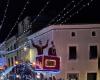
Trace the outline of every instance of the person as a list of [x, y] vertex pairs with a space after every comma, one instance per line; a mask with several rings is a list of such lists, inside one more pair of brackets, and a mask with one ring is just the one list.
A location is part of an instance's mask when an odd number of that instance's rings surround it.
[[56, 77], [55, 76], [51, 77], [54, 79], [52, 80], [56, 80]]
[[53, 41], [51, 41], [51, 46], [48, 51], [48, 55], [52, 56], [56, 56], [56, 51], [55, 46]]
[[52, 76], [51, 78], [50, 76], [48, 80], [52, 80]]
[[37, 48], [38, 55], [43, 55], [43, 51], [47, 46], [48, 48], [48, 41], [49, 41], [48, 39], [45, 45], [42, 45], [42, 41], [40, 39], [39, 41], [39, 45], [37, 45], [32, 41], [34, 40], [31, 40], [33, 47]]

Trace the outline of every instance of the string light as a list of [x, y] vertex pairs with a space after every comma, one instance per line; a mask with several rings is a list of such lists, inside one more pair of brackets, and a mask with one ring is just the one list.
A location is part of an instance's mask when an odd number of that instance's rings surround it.
[[[91, 1], [85, 4], [83, 4], [81, 8], [78, 9], [80, 10], [78, 10], [72, 14], [68, 16], [70, 17], [69, 19], [67, 16], [67, 20], [64, 20], [63, 23], [66, 22], [71, 19], [72, 15], [73, 17], [74, 15], [79, 13], [81, 10], [87, 6], [89, 6], [93, 1], [94, 0], [89, 0]], [[62, 23], [62, 22], [61, 21], [61, 23]]]
[[9, 0], [8, 0], [5, 11], [4, 12], [4, 16], [2, 21], [1, 22], [0, 29], [1, 29], [4, 23], [6, 16], [6, 15], [8, 8], [9, 4]]
[[[68, 11], [66, 15], [70, 13], [74, 8], [80, 5], [80, 3], [84, 0], [80, 0], [82, 1], [78, 2], [76, 6], [74, 4], [74, 6], [69, 12]], [[91, 1], [92, 2], [94, 0], [91, 0], [90, 2], [86, 3], [89, 7], [89, 5]], [[62, 17], [60, 17], [61, 21], [63, 18], [64, 17], [65, 17], [65, 15]], [[69, 15], [69, 18], [70, 18], [74, 15]], [[80, 12], [78, 11], [76, 12], [74, 13], [77, 14]], [[86, 6], [84, 5], [83, 5], [84, 7]], [[67, 15], [67, 17], [68, 17], [68, 16]], [[68, 19], [68, 20], [69, 20], [70, 19]], [[65, 20], [65, 22], [66, 22], [66, 21]]]
[[5, 41], [8, 39], [11, 34], [13, 30], [17, 24], [20, 18], [23, 14], [24, 10], [25, 10], [27, 5], [29, 4], [29, 0], [27, 0], [27, 1], [23, 9], [17, 19], [17, 20], [12, 28], [5, 39]]
[[[15, 27], [18, 22], [20, 18], [23, 14], [23, 13], [26, 8], [24, 8], [28, 5], [26, 4], [29, 4], [29, 0], [28, 0], [25, 5], [18, 18], [14, 25], [8, 34], [4, 41], [0, 46], [0, 47], [3, 46], [11, 34], [11, 33]], [[16, 50], [19, 50], [20, 47], [17, 48], [17, 49], [7, 52], [8, 53], [6, 54], [11, 53]]]
[[[71, 15], [69, 15], [69, 18], [68, 18], [62, 22], [61, 21], [62, 25], [65, 21], [66, 23], [68, 19], [69, 21], [73, 15], [74, 17], [74, 15], [79, 13], [79, 11], [80, 11], [85, 7], [90, 5], [90, 3], [94, 0], [90, 0], [92, 1], [85, 5], [82, 5], [82, 7]], [[19, 46], [19, 48], [15, 49], [16, 51], [22, 46]], [[58, 19], [57, 21], [61, 20], [62, 19]], [[11, 52], [12, 51], [8, 52], [11, 53]], [[75, 5], [74, 7], [76, 7]], [[29, 42], [28, 40], [27, 42]], [[58, 14], [58, 16], [59, 16], [59, 15]], [[63, 17], [64, 19], [64, 16]], [[27, 30], [26, 29], [26, 31], [27, 31]], [[20, 38], [20, 37], [19, 36], [19, 38]], [[25, 43], [26, 45], [26, 42]], [[14, 51], [14, 50], [13, 49], [13, 51]]]
[[[48, 1], [46, 4], [41, 10], [37, 16], [33, 21], [34, 23], [36, 20], [44, 10], [47, 6], [49, 3]], [[16, 21], [15, 25], [19, 22], [17, 21]], [[13, 51], [16, 51], [14, 50], [10, 51], [9, 53]], [[12, 33], [12, 31], [14, 28], [14, 26], [11, 31]], [[23, 14], [21, 11], [21, 16]], [[19, 16], [18, 19], [19, 21]], [[28, 30], [24, 31], [25, 32]], [[17, 50], [20, 48], [16, 49]], [[24, 9], [25, 11], [25, 8]], [[31, 24], [32, 24], [32, 23], [31, 22]], [[18, 40], [18, 39], [17, 38], [17, 40]]]
[[65, 6], [61, 12], [60, 10], [60, 13], [49, 22], [47, 26], [50, 25], [51, 25], [51, 23], [55, 21], [56, 18], [60, 17], [63, 12], [68, 8], [72, 5], [71, 4], [75, 2], [76, 1], [72, 0], [69, 4], [68, 2], [68, 5]]
[[[65, 13], [64, 13], [62, 17], [60, 17], [60, 20], [65, 19], [63, 18], [67, 15], [78, 6], [80, 5], [82, 1], [83, 1], [85, 0], [80, 0], [76, 5], [74, 4], [72, 8]], [[57, 20], [54, 24], [58, 23], [58, 22]], [[73, 17], [71, 16], [70, 16], [68, 17]]]
[[51, 1], [47, 1], [45, 5], [44, 6], [37, 15], [35, 19], [31, 22], [31, 24], [36, 22], [37, 19], [41, 14], [48, 5], [50, 2]]

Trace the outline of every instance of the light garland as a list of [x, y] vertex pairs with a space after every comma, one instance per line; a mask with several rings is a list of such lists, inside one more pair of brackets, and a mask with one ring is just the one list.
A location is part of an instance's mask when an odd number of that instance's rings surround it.
[[69, 15], [69, 19], [67, 15], [67, 19], [65, 19], [65, 20], [61, 22], [61, 24], [65, 23], [69, 20], [76, 14], [78, 14], [81, 10], [87, 6], [89, 6], [93, 1], [94, 0], [89, 0], [91, 1], [85, 4], [83, 4], [81, 8], [78, 9], [80, 10], [75, 11], [73, 14]]
[[42, 12], [43, 14], [43, 12], [49, 4], [51, 2], [49, 1], [48, 0], [44, 6], [37, 15], [35, 19], [28, 25], [28, 28], [24, 30], [24, 33], [28, 32], [32, 27], [32, 23], [35, 23], [37, 19], [41, 14]]
[[9, 0], [8, 0], [5, 11], [4, 12], [3, 20], [1, 22], [0, 29], [0, 31], [4, 23], [6, 16], [6, 15], [8, 8], [9, 4]]
[[65, 19], [63, 18], [67, 15], [78, 6], [82, 3], [81, 2], [85, 1], [84, 0], [80, 0], [76, 5], [74, 4], [72, 8], [70, 10], [63, 14], [63, 16], [58, 19], [60, 20], [57, 20], [54, 24], [58, 23], [59, 22], [63, 19]]
[[32, 25], [32, 23], [35, 23], [37, 19], [45, 9], [49, 4], [51, 2], [49, 1], [48, 0], [44, 6], [37, 15], [35, 19], [29, 24]]
[[[12, 28], [8, 34], [4, 41], [0, 46], [0, 47], [3, 46], [11, 34], [13, 30], [18, 22], [20, 18], [23, 14], [24, 10], [25, 10], [27, 5], [29, 4], [29, 0], [27, 0], [27, 1], [23, 9], [17, 19], [17, 20]], [[8, 5], [7, 4], [7, 6], [8, 6]]]
[[70, 5], [76, 1], [72, 0], [69, 4], [64, 7], [60, 13], [49, 22], [47, 26], [50, 25], [51, 25], [51, 23], [55, 21], [56, 18], [60, 17], [63, 12], [69, 7], [70, 7]]
[[23, 31], [25, 32], [24, 33], [29, 31], [32, 27], [32, 24], [36, 22], [37, 19], [43, 12], [47, 7], [49, 5], [50, 1], [47, 1], [43, 8], [42, 8], [33, 21], [29, 24], [27, 29]]
[[29, 0], [27, 0], [27, 1], [23, 9], [17, 19], [17, 20], [12, 28], [5, 39], [6, 42], [7, 40], [11, 34], [13, 30], [17, 24], [20, 18], [23, 14], [24, 10], [25, 12], [26, 7], [29, 3]]
[[[68, 19], [69, 21], [73, 15], [74, 17], [74, 15], [79, 13], [79, 11], [80, 11], [87, 6], [91, 5], [89, 4], [94, 0], [91, 0], [91, 1], [87, 3], [84, 5], [83, 4], [81, 8], [78, 9], [80, 10], [78, 10], [72, 14], [68, 16], [70, 17], [68, 18], [62, 22], [61, 23], [62, 25], [65, 21], [66, 23]], [[20, 46], [17, 48], [13, 50], [7, 52], [7, 53], [11, 53], [16, 51], [25, 46], [28, 45], [29, 41], [29, 40], [25, 42], [24, 41], [24, 45]], [[73, 6], [74, 8], [79, 5], [80, 2], [79, 1], [78, 5], [75, 5]], [[65, 15], [64, 13], [63, 18]], [[65, 10], [65, 9], [66, 8], [62, 9]], [[42, 11], [44, 11], [43, 8]], [[39, 16], [38, 14], [37, 17]], [[59, 16], [61, 15], [56, 15]], [[84, 0], [80, 0], [82, 1]], [[71, 8], [71, 10], [72, 10], [72, 9]], [[40, 12], [41, 12], [41, 11], [40, 10]], [[68, 12], [67, 13], [68, 15]], [[60, 19], [59, 18], [59, 20], [60, 20]], [[20, 39], [20, 38], [19, 37], [19, 39]]]

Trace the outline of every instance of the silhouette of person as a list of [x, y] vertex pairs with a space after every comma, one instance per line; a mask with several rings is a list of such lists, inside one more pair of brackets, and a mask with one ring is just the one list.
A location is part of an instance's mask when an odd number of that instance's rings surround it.
[[51, 46], [48, 51], [48, 55], [52, 56], [56, 56], [56, 51], [55, 46], [53, 41], [51, 41]]
[[56, 80], [56, 77], [54, 76], [51, 78], [54, 80]]
[[45, 45], [42, 45], [42, 41], [40, 39], [39, 41], [39, 45], [37, 45], [32, 41], [34, 40], [31, 40], [33, 47], [37, 48], [38, 55], [43, 55], [43, 51], [47, 46], [48, 48], [48, 39]]

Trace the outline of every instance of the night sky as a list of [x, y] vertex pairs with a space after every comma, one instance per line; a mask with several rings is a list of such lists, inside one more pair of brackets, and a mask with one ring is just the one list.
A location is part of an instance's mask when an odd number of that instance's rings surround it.
[[[93, 0], [93, 2], [89, 4], [89, 6], [87, 6], [83, 8], [79, 12], [79, 9], [83, 6], [87, 4], [88, 5], [88, 4], [91, 0], [82, 0], [84, 1], [80, 0], [29, 0], [29, 4], [26, 5], [26, 9], [24, 10], [22, 15], [20, 17], [18, 21], [19, 22], [23, 20], [26, 16], [30, 16], [31, 17], [31, 21], [35, 21], [34, 20], [37, 16], [41, 10], [42, 9], [44, 8], [44, 9], [41, 13], [37, 19], [34, 23], [34, 24], [36, 23], [41, 25], [42, 26], [33, 27], [35, 33], [38, 29], [39, 30], [44, 27], [48, 27], [46, 26], [50, 24], [48, 23], [53, 19], [61, 12], [60, 17], [64, 17], [63, 16], [65, 13], [70, 11], [70, 13], [66, 14], [66, 16], [59, 21], [58, 22], [56, 21], [60, 18], [58, 17], [52, 22], [50, 23], [53, 24], [62, 24], [60, 23], [65, 24], [87, 24], [91, 23], [93, 24], [100, 23], [100, 0]], [[4, 20], [4, 22], [1, 29], [0, 30], [0, 42], [3, 42], [7, 36], [9, 32], [12, 28], [17, 20], [18, 17], [22, 11], [27, 1], [28, 0], [9, 0], [9, 3], [6, 14], [5, 15], [6, 16]], [[6, 8], [6, 7], [8, 0], [0, 0], [0, 25], [2, 22]], [[12, 32], [11, 35], [17, 34], [17, 26], [18, 28], [17, 24], [16, 26]], [[76, 6], [78, 2], [79, 2], [82, 1], [80, 4], [73, 9], [73, 7], [75, 4]], [[70, 6], [66, 8], [66, 10], [62, 12], [63, 8], [69, 5], [70, 4]], [[78, 10], [78, 14], [76, 14], [72, 16], [75, 12], [77, 12]], [[46, 7], [46, 3], [49, 2], [49, 3]], [[66, 20], [66, 22], [62, 23], [62, 22]], [[74, 1], [74, 3], [72, 3], [70, 2]], [[70, 17], [71, 15], [71, 19]], [[45, 8], [44, 7], [45, 5]]]

